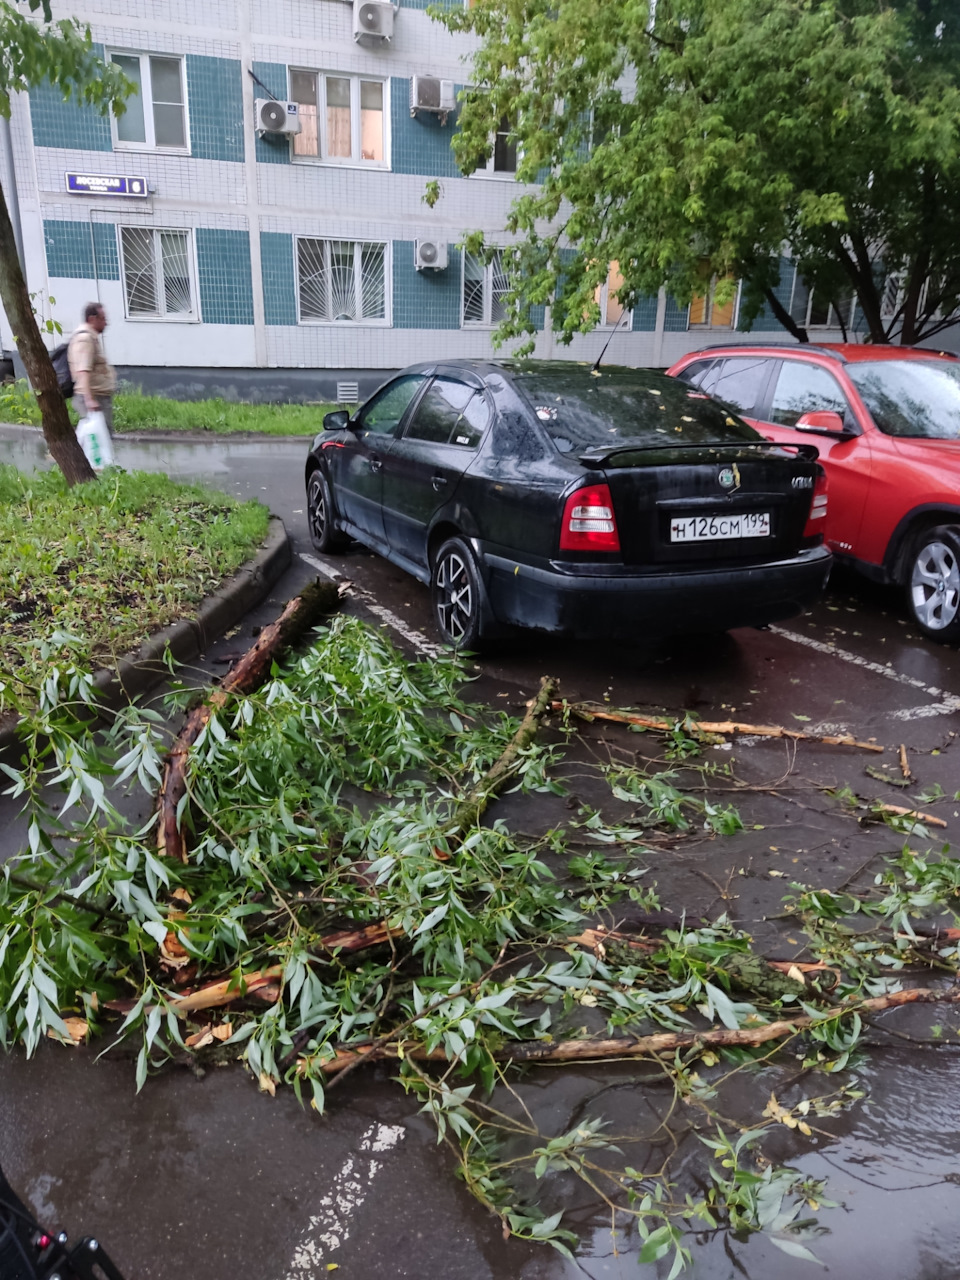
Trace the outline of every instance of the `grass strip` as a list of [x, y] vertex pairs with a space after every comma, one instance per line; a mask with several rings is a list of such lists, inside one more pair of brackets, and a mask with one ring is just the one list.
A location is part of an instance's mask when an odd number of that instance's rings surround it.
[[[216, 398], [194, 401], [181, 401], [134, 391], [120, 391], [114, 399], [114, 429], [119, 433], [142, 431], [199, 431], [220, 434], [252, 433], [263, 435], [293, 435], [312, 436], [321, 429], [323, 416], [338, 406], [329, 403], [305, 404], [265, 404], [235, 403]], [[40, 425], [40, 415], [35, 397], [25, 380], [0, 385], [0, 421], [23, 425]], [[75, 421], [77, 416], [70, 407], [71, 419]]]
[[100, 667], [132, 650], [157, 629], [194, 611], [201, 600], [245, 562], [264, 538], [270, 513], [257, 501], [243, 502], [200, 486], [176, 483], [160, 475], [110, 470], [95, 482], [68, 489], [59, 471], [23, 475], [10, 466], [0, 464], [0, 672], [15, 672], [28, 684], [43, 664], [38, 649], [60, 631], [78, 638], [85, 662]]

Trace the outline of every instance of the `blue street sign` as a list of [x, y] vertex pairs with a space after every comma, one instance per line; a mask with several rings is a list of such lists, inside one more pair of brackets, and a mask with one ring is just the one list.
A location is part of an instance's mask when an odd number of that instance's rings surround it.
[[103, 196], [113, 196], [143, 198], [149, 196], [147, 181], [144, 177], [66, 173], [66, 188], [69, 193]]

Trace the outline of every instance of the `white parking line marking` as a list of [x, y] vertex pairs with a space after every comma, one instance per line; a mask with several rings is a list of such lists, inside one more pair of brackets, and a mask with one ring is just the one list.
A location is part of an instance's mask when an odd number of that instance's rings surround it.
[[872, 661], [832, 644], [772, 624], [768, 629], [777, 635], [862, 668], [899, 684], [921, 690], [937, 700], [935, 703], [892, 712], [893, 719], [910, 720], [960, 711], [960, 697], [934, 686], [927, 685], [923, 680], [897, 672], [894, 668]]
[[336, 1176], [331, 1190], [321, 1198], [319, 1212], [312, 1216], [302, 1239], [296, 1248], [284, 1280], [305, 1280], [327, 1274], [326, 1263], [330, 1253], [341, 1247], [349, 1237], [353, 1218], [365, 1199], [375, 1177], [384, 1163], [371, 1157], [391, 1150], [404, 1137], [404, 1127], [378, 1124], [367, 1129], [361, 1137], [356, 1154], [350, 1156]]
[[[445, 651], [443, 647], [429, 640], [422, 633], [408, 625], [392, 611], [378, 603], [372, 593], [359, 586], [351, 580], [352, 590], [363, 602], [366, 608], [402, 636], [414, 649], [431, 657], [441, 656]], [[311, 555], [301, 552], [299, 557], [316, 570], [335, 582], [346, 581], [345, 575]]]

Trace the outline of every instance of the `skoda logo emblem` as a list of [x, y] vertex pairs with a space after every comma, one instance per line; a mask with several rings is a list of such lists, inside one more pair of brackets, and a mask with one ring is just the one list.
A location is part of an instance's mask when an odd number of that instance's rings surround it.
[[731, 490], [737, 487], [738, 479], [733, 468], [725, 467], [719, 471], [718, 481], [721, 487], [727, 490]]

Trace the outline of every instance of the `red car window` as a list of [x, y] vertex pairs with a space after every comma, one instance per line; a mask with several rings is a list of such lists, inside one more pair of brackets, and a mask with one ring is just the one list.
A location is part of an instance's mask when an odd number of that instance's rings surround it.
[[729, 357], [722, 361], [716, 378], [707, 387], [705, 378], [702, 388], [717, 398], [732, 405], [743, 413], [751, 415], [759, 404], [768, 378], [771, 362], [768, 358], [754, 356]]
[[888, 360], [851, 365], [848, 373], [880, 431], [891, 436], [948, 439], [960, 438], [960, 363], [914, 360], [906, 361]]
[[829, 372], [817, 365], [794, 360], [784, 360], [777, 378], [769, 420], [773, 423], [787, 427], [793, 427], [803, 413], [830, 410], [843, 416], [847, 411], [848, 406], [846, 398], [837, 381]]

